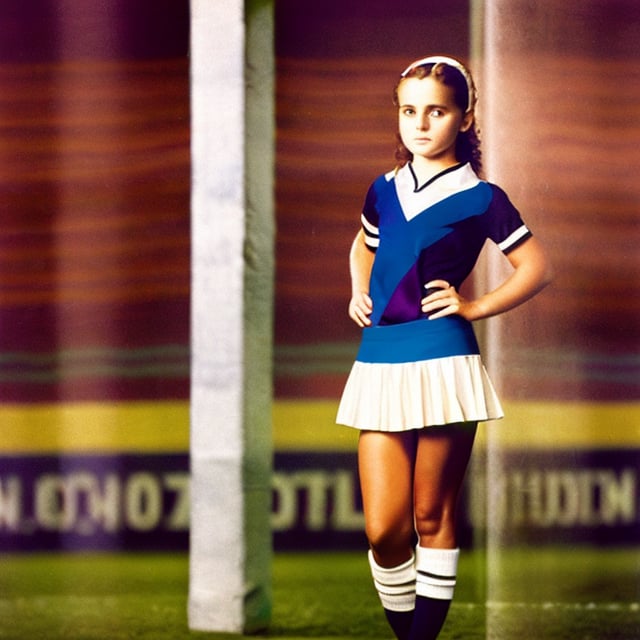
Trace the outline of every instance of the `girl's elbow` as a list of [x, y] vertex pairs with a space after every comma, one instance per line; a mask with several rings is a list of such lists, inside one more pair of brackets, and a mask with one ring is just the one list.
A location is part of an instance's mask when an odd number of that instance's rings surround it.
[[554, 269], [548, 254], [544, 247], [538, 242], [533, 243], [535, 250], [532, 257], [533, 259], [532, 263], [537, 265], [539, 284], [539, 288], [542, 289], [551, 284], [555, 277]]
[[539, 290], [543, 289], [550, 285], [553, 281], [555, 277], [555, 273], [553, 267], [549, 261], [546, 258], [541, 266], [539, 278]]

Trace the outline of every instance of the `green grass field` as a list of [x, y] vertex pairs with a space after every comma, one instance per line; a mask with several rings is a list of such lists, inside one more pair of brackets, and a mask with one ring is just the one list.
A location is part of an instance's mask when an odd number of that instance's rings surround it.
[[[614, 550], [580, 549], [570, 550], [566, 548], [502, 552], [489, 569], [483, 553], [467, 552], [462, 555], [457, 593], [441, 639], [489, 640], [628, 640], [640, 638], [640, 552], [636, 549]], [[222, 634], [188, 632], [186, 618], [188, 562], [185, 554], [120, 554], [82, 555], [68, 554], [4, 555], [0, 563], [0, 639], [15, 640], [165, 640], [230, 638]], [[364, 553], [275, 554], [273, 570], [273, 622], [267, 635], [271, 638], [391, 638], [370, 582]]]

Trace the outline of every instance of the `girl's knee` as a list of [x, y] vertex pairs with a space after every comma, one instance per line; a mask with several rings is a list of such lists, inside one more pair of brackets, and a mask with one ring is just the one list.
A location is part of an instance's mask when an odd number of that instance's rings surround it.
[[388, 527], [381, 525], [377, 525], [369, 524], [366, 529], [366, 533], [369, 544], [376, 558], [383, 560], [392, 564], [402, 561], [412, 548], [415, 540], [415, 532], [412, 526], [398, 527]]
[[455, 533], [456, 527], [455, 518], [439, 510], [426, 512], [416, 512], [416, 530], [420, 545], [428, 547], [440, 547], [447, 548], [451, 546], [455, 546], [455, 541], [456, 537]]

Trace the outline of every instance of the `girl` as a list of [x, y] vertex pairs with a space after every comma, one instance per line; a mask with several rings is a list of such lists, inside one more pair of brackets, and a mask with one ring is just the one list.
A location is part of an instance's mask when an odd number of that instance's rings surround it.
[[[394, 93], [399, 122], [398, 167], [374, 181], [366, 195], [359, 231], [349, 252], [352, 287], [349, 315], [363, 330], [362, 341], [340, 403], [337, 422], [359, 429], [358, 459], [372, 576], [390, 625], [400, 640], [435, 640], [445, 620], [454, 590], [459, 552], [456, 543], [456, 503], [470, 456], [478, 421], [502, 418], [502, 409], [481, 360], [471, 321], [503, 313], [532, 297], [549, 282], [549, 266], [540, 243], [535, 239], [501, 188], [479, 179], [480, 155], [474, 120], [476, 93], [470, 73], [459, 61], [447, 57], [435, 56], [415, 61], [402, 73]], [[515, 270], [499, 287], [474, 299], [465, 299], [458, 288], [469, 275], [487, 238], [498, 244]]]

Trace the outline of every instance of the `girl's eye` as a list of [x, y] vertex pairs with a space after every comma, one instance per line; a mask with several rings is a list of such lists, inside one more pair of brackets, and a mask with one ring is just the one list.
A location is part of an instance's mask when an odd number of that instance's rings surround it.
[[414, 109], [410, 108], [405, 108], [403, 112], [405, 116], [411, 116], [415, 115], [415, 113]]
[[445, 113], [440, 109], [433, 109], [430, 115], [437, 118], [442, 116]]

